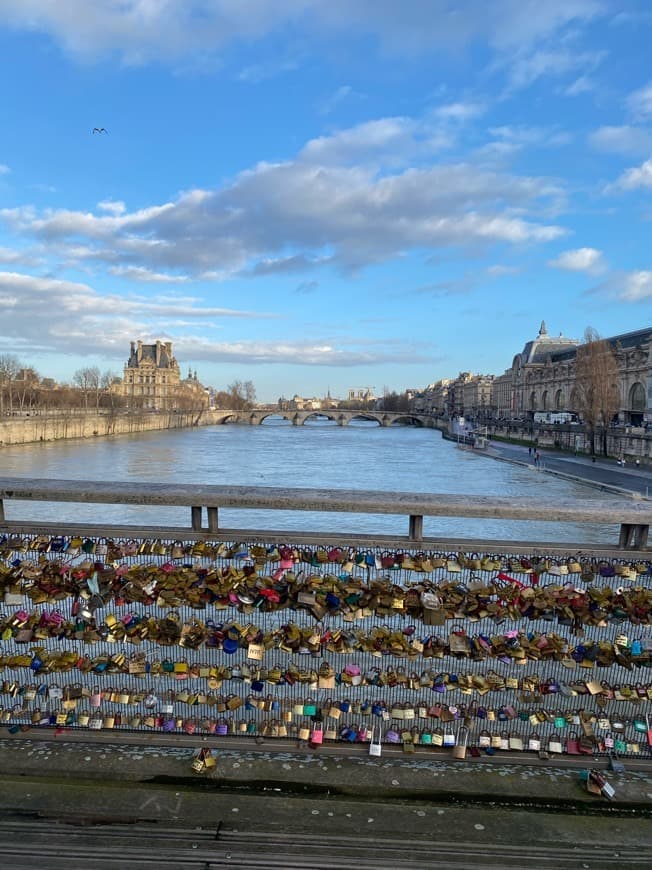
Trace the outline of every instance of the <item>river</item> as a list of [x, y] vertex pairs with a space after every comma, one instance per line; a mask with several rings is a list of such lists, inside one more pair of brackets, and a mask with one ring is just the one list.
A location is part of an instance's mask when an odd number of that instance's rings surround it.
[[[8, 476], [84, 480], [166, 482], [355, 490], [360, 489], [394, 491], [531, 497], [533, 501], [558, 499], [601, 500], [606, 496], [597, 490], [514, 465], [462, 451], [434, 430], [408, 426], [382, 428], [374, 423], [356, 421], [344, 428], [320, 418], [297, 428], [278, 418], [269, 418], [262, 426], [230, 425], [149, 432], [137, 435], [4, 447], [0, 452], [0, 474]], [[615, 527], [583, 524], [560, 527], [549, 523], [425, 518], [424, 534], [441, 536], [591, 542], [616, 542], [617, 534]], [[406, 534], [408, 518], [344, 515], [220, 510], [221, 526]], [[71, 521], [146, 522], [189, 525], [189, 509], [161, 509], [115, 506], [58, 506], [9, 502], [5, 507], [9, 519], [54, 519], [62, 515]]]

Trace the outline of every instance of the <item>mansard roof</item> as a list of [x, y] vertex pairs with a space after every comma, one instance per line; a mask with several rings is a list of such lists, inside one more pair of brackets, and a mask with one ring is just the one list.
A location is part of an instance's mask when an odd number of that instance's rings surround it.
[[[624, 349], [635, 348], [652, 341], [652, 327], [645, 327], [647, 328], [613, 336], [606, 339], [612, 346], [618, 345]], [[553, 362], [559, 362], [570, 361], [575, 357], [576, 351], [576, 347], [554, 353], [551, 358]]]
[[[160, 369], [167, 369], [176, 368], [176, 361], [164, 343], [158, 342], [153, 344], [143, 344], [139, 343], [137, 347], [133, 342], [131, 352], [127, 363], [127, 367], [132, 368], [137, 368], [144, 363], [145, 365], [150, 364], [156, 366]], [[157, 349], [158, 351], [158, 366], [157, 363]]]

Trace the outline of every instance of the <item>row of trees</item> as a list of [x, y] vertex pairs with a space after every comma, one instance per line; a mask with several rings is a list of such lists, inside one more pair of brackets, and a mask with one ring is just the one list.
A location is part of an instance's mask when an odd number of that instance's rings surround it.
[[252, 380], [244, 381], [236, 380], [224, 390], [215, 392], [213, 396], [213, 406], [219, 409], [242, 410], [252, 410], [256, 404], [256, 390]]
[[98, 410], [102, 407], [114, 407], [120, 403], [120, 398], [109, 389], [117, 376], [111, 371], [102, 372], [96, 367], [80, 369], [74, 373], [71, 384], [54, 385], [51, 379], [42, 378], [33, 366], [26, 365], [16, 355], [4, 354], [0, 357], [0, 414], [27, 413], [38, 410], [81, 408], [87, 410], [92, 407]]
[[[86, 411], [116, 410], [127, 406], [127, 400], [111, 387], [120, 379], [112, 370], [101, 371], [97, 366], [83, 367], [75, 371], [70, 382], [55, 385], [51, 379], [41, 377], [33, 366], [27, 365], [13, 354], [0, 355], [0, 415], [78, 409]], [[213, 401], [216, 408], [245, 410], [253, 408], [256, 403], [256, 389], [252, 381], [242, 381], [236, 380], [225, 389], [214, 393]], [[194, 407], [195, 399], [186, 390], [180, 389], [176, 404], [179, 410], [188, 410]], [[135, 406], [132, 400], [130, 407]]]

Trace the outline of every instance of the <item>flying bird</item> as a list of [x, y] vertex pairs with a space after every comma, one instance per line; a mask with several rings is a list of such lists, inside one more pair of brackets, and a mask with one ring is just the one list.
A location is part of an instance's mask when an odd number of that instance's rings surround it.
[[99, 127], [94, 127], [92, 131], [93, 134], [98, 133], [103, 133], [108, 134], [108, 131], [103, 127], [97, 128]]

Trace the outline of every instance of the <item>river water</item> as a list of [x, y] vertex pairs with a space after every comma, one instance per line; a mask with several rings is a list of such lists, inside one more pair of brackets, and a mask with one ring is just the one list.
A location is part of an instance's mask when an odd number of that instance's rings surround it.
[[[534, 500], [575, 499], [580, 503], [606, 498], [597, 490], [514, 465], [459, 450], [455, 444], [444, 440], [437, 430], [401, 426], [382, 428], [373, 423], [356, 421], [344, 428], [320, 418], [297, 428], [278, 418], [269, 418], [262, 426], [230, 425], [150, 432], [137, 435], [4, 447], [0, 452], [0, 474], [7, 476], [106, 481], [236, 485], [463, 494], [474, 495], [527, 496]], [[583, 524], [560, 526], [551, 523], [425, 518], [424, 534], [438, 536], [616, 543], [617, 533], [615, 527]], [[395, 534], [407, 534], [407, 517], [220, 510], [220, 524], [225, 527], [311, 530]], [[189, 526], [189, 509], [121, 506], [60, 505], [8, 502], [5, 508], [9, 519], [51, 520], [61, 517], [70, 521], [143, 522]]]

